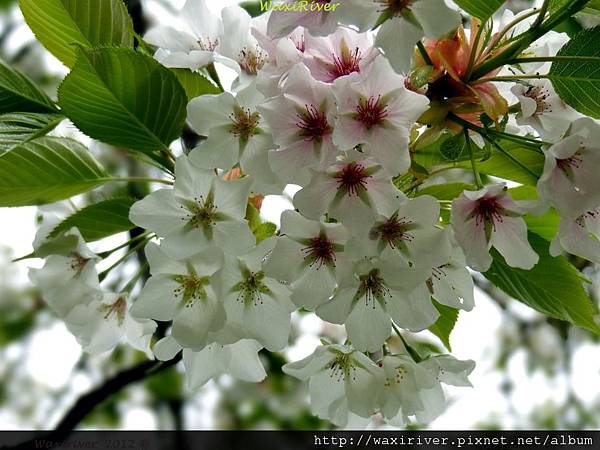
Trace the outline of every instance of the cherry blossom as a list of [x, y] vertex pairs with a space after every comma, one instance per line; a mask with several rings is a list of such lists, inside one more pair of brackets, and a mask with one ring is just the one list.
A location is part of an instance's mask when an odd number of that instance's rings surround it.
[[527, 206], [512, 199], [504, 184], [497, 184], [488, 186], [478, 191], [464, 191], [462, 195], [452, 203], [452, 226], [457, 240], [465, 253], [466, 263], [474, 269], [484, 272], [488, 270], [492, 262], [492, 257], [488, 251], [494, 246], [510, 266], [525, 269], [530, 269], [538, 262], [539, 258], [528, 242], [527, 235], [527, 227], [522, 217], [527, 211]]
[[341, 149], [349, 150], [363, 143], [365, 151], [382, 164], [389, 175], [397, 175], [406, 171], [410, 165], [410, 159], [408, 149], [409, 134], [413, 125], [419, 116], [425, 112], [429, 103], [428, 99], [407, 89], [403, 77], [395, 73], [385, 58], [381, 56], [375, 59], [367, 73], [363, 72], [337, 79], [333, 86], [338, 106], [338, 118], [335, 124], [333, 140]]

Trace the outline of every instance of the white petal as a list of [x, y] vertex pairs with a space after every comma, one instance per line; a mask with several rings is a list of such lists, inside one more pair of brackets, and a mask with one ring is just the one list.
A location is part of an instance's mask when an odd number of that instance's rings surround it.
[[496, 224], [491, 237], [491, 243], [502, 255], [510, 266], [528, 270], [534, 267], [539, 260], [539, 256], [531, 247], [527, 238], [527, 226], [522, 218], [505, 217], [501, 223]]

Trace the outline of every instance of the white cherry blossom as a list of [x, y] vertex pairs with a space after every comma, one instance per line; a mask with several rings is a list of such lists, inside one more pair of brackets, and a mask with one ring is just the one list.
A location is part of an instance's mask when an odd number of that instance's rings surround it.
[[431, 302], [431, 296], [425, 284], [430, 272], [411, 268], [398, 254], [391, 254], [381, 259], [362, 259], [355, 263], [347, 264], [340, 279], [338, 288], [330, 301], [317, 308], [317, 315], [328, 322], [340, 324], [344, 324], [349, 338], [354, 348], [361, 351], [377, 352], [391, 333], [391, 319], [400, 327], [415, 331], [420, 331], [432, 325], [440, 315]]
[[478, 191], [466, 191], [452, 203], [452, 226], [457, 240], [466, 255], [466, 263], [474, 269], [483, 272], [488, 270], [492, 262], [492, 257], [488, 251], [494, 246], [510, 266], [529, 270], [538, 262], [539, 257], [531, 247], [527, 238], [527, 227], [522, 217], [527, 211], [527, 206], [521, 202], [513, 201], [504, 184], [497, 184], [488, 186]]
[[406, 172], [410, 165], [408, 146], [410, 132], [415, 122], [426, 110], [429, 104], [427, 97], [408, 90], [405, 86], [405, 79], [394, 72], [386, 58], [379, 56], [374, 61], [369, 70], [337, 79], [334, 84], [334, 91], [338, 106], [338, 118], [335, 124], [333, 136], [334, 143], [344, 150], [349, 150], [362, 143], [366, 152], [379, 162], [392, 177]]
[[303, 380], [309, 380], [309, 386], [312, 412], [319, 417], [330, 421], [337, 426], [344, 427], [348, 422], [349, 414], [353, 413], [361, 417], [369, 417], [376, 412], [377, 407], [376, 402], [383, 387], [383, 371], [365, 355], [348, 346], [335, 344], [320, 346], [309, 356], [299, 361], [288, 363], [283, 367], [283, 371], [287, 374]]
[[187, 156], [182, 156], [177, 159], [175, 170], [176, 179], [174, 189], [160, 189], [134, 204], [130, 211], [130, 218], [132, 222], [153, 232], [163, 238], [162, 247], [169, 255], [179, 258], [186, 258], [214, 245], [231, 254], [241, 254], [250, 250], [255, 240], [244, 218], [251, 181], [249, 177], [226, 181], [216, 175], [213, 171], [194, 167]]
[[144, 286], [137, 301], [132, 306], [131, 311], [132, 317], [162, 321], [173, 321], [172, 336], [181, 347], [188, 348], [199, 352], [209, 343], [210, 333], [219, 331], [225, 324], [226, 317], [222, 300], [217, 297], [214, 288], [214, 274], [221, 268], [223, 259], [221, 252], [216, 248], [208, 248], [203, 253], [186, 260], [179, 261], [171, 258], [156, 243], [149, 243], [146, 248], [146, 254], [150, 267], [151, 276]]
[[344, 247], [348, 239], [349, 234], [345, 227], [338, 223], [327, 223], [309, 220], [294, 211], [285, 211], [281, 218], [281, 227], [277, 242], [270, 256], [265, 269], [268, 274], [291, 285], [292, 292], [291, 299], [297, 306], [313, 310], [330, 298], [336, 285], [336, 277], [337, 265], [344, 256]]
[[267, 101], [257, 108], [270, 127], [274, 141], [280, 148], [270, 153], [269, 160], [272, 170], [285, 180], [292, 183], [305, 183], [309, 177], [307, 169], [329, 164], [335, 160], [337, 149], [334, 145], [332, 139], [335, 114], [335, 101], [332, 95], [330, 86], [323, 82], [314, 80], [306, 67], [302, 64], [297, 64], [289, 73], [282, 94]]

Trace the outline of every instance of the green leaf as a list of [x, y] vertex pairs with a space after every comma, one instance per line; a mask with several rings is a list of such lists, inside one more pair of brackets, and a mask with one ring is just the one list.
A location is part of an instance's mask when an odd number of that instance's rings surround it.
[[484, 21], [491, 17], [504, 3], [504, 0], [454, 0], [457, 5], [465, 11], [471, 15], [480, 19]]
[[[420, 165], [429, 168], [439, 165], [446, 165], [450, 162], [454, 162], [469, 161], [470, 166], [470, 153], [467, 151], [465, 138], [463, 133], [456, 134], [446, 131], [439, 134], [433, 142], [420, 145], [418, 145], [414, 154], [414, 161]], [[489, 157], [490, 152], [488, 148], [480, 148], [471, 141], [471, 147], [477, 159], [484, 159]]]
[[[502, 139], [497, 139], [496, 142], [506, 151], [512, 156], [512, 159], [496, 149], [492, 150], [492, 156], [487, 160], [478, 162], [477, 166], [480, 173], [493, 176], [527, 185], [536, 185], [539, 177], [543, 171], [544, 163], [545, 159], [543, 154], [533, 150], [524, 147], [520, 144]], [[461, 162], [460, 166], [468, 169], [472, 168], [470, 162]], [[525, 166], [528, 170], [525, 169], [521, 166]], [[514, 161], [519, 161], [520, 165]], [[537, 175], [535, 176], [530, 171]]]
[[200, 73], [194, 72], [188, 69], [170, 69], [174, 72], [185, 91], [189, 100], [202, 95], [209, 94], [220, 94], [221, 90], [211, 81]]
[[462, 194], [464, 190], [476, 190], [476, 187], [474, 185], [465, 183], [446, 183], [444, 184], [439, 184], [428, 186], [424, 188], [419, 190], [417, 194], [418, 196], [425, 195], [429, 195], [434, 197], [439, 200], [452, 200], [456, 198]]
[[30, 80], [25, 76], [14, 69], [0, 59], [0, 113], [13, 112], [56, 112], [56, 109], [52, 101]]
[[59, 88], [59, 102], [64, 112], [79, 129], [91, 137], [113, 145], [143, 152], [156, 161], [165, 165], [165, 160], [162, 151], [181, 134], [186, 115], [187, 96], [174, 74], [150, 57], [128, 49], [110, 48], [90, 50], [81, 49], [76, 65]]
[[257, 244], [268, 238], [273, 236], [276, 232], [276, 224], [269, 222], [264, 222], [259, 225], [253, 230], [256, 240]]
[[45, 135], [55, 128], [63, 119], [63, 116], [56, 114], [30, 113], [10, 113], [0, 115], [0, 154], [18, 144], [26, 142]]
[[548, 75], [556, 91], [563, 101], [578, 111], [596, 119], [600, 118], [600, 27], [595, 27], [579, 33], [562, 47], [556, 56], [585, 57], [598, 57], [597, 61], [555, 61], [552, 65]]
[[440, 339], [446, 348], [451, 352], [450, 336], [458, 319], [459, 314], [459, 310], [443, 305], [433, 300], [432, 301], [434, 305], [440, 314], [438, 320], [431, 326], [427, 329]]
[[65, 199], [97, 187], [110, 179], [104, 170], [84, 146], [74, 140], [61, 138], [46, 137], [21, 144], [0, 156], [0, 207], [7, 206], [20, 206], [45, 204]]
[[[553, 241], [552, 240], [556, 234], [560, 220], [560, 217], [554, 209], [550, 209], [544, 214], [539, 216], [535, 216], [531, 214], [525, 214], [524, 219], [528, 228], [532, 232], [540, 236], [548, 241]], [[518, 200], [536, 200], [538, 197], [537, 189], [532, 186], [519, 186], [521, 187], [511, 188], [509, 191], [513, 199]]]
[[260, 1], [243, 1], [238, 5], [242, 8], [246, 10], [251, 17], [256, 17], [260, 15], [265, 12], [261, 6], [262, 2]]
[[27, 23], [41, 43], [56, 57], [69, 67], [73, 67], [76, 60], [77, 45], [89, 48], [107, 45], [133, 47], [133, 40], [134, 34], [132, 22], [125, 5], [122, 0], [19, 0], [20, 8]]
[[516, 269], [508, 266], [498, 251], [492, 250], [493, 262], [489, 270], [482, 274], [496, 286], [511, 296], [545, 315], [570, 322], [575, 325], [600, 334], [600, 326], [594, 321], [595, 309], [582, 284], [581, 274], [562, 256], [554, 258], [549, 255], [549, 243], [532, 232], [529, 236], [529, 242], [540, 257], [538, 264], [531, 270]]
[[54, 238], [62, 232], [71, 229], [73, 226], [78, 228], [86, 242], [96, 241], [112, 235], [133, 229], [136, 226], [128, 219], [129, 211], [135, 200], [130, 198], [117, 198], [106, 200], [87, 206], [71, 215], [58, 224], [49, 234], [49, 238]]

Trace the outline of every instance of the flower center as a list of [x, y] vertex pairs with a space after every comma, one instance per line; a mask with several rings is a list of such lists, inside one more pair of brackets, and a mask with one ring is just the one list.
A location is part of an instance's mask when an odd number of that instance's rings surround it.
[[351, 51], [347, 47], [344, 42], [342, 49], [341, 55], [332, 54], [333, 62], [333, 66], [329, 72], [332, 79], [332, 81], [340, 77], [348, 75], [356, 72], [360, 72], [359, 64], [362, 58], [360, 50], [358, 47]]
[[217, 208], [214, 204], [212, 191], [205, 200], [203, 196], [195, 198], [193, 204], [181, 207], [188, 210], [188, 215], [183, 219], [187, 221], [189, 225], [195, 228], [201, 228], [205, 230], [210, 230], [216, 223], [218, 217]]
[[408, 232], [414, 228], [413, 222], [405, 217], [399, 217], [395, 214], [385, 222], [380, 223], [373, 228], [370, 233], [370, 238], [374, 240], [378, 239], [385, 242], [392, 248], [398, 248], [406, 242], [412, 242], [415, 237]]
[[190, 275], [177, 275], [173, 277], [174, 281], [180, 285], [174, 290], [174, 295], [176, 299], [181, 299], [186, 307], [191, 307], [197, 300], [204, 300], [208, 297], [205, 288], [210, 282], [209, 277], [201, 277], [194, 273]]
[[569, 176], [573, 169], [579, 169], [583, 161], [582, 155], [578, 152], [572, 156], [568, 158], [562, 159], [557, 159], [556, 161], [557, 167]]
[[362, 123], [368, 131], [375, 126], [381, 125], [388, 114], [387, 108], [387, 104], [381, 102], [381, 96], [376, 97], [372, 96], [367, 99], [365, 98], [361, 98], [356, 109], [356, 120]]
[[199, 48], [204, 51], [213, 52], [219, 43], [219, 40], [217, 39], [212, 40], [209, 36], [205, 38], [199, 38], [197, 41]]
[[258, 133], [258, 125], [260, 121], [260, 116], [257, 112], [253, 112], [248, 108], [236, 106], [233, 113], [229, 116], [233, 124], [229, 132], [243, 140], [247, 140]]
[[359, 276], [360, 284], [354, 299], [358, 300], [364, 297], [366, 301], [367, 306], [371, 305], [374, 310], [376, 308], [375, 301], [385, 304], [387, 301], [386, 297], [391, 297], [390, 292], [380, 274], [379, 269], [373, 269], [368, 274]]
[[353, 162], [344, 167], [341, 171], [336, 174], [335, 178], [338, 184], [338, 192], [342, 192], [350, 196], [358, 196], [360, 192], [367, 190], [367, 184], [368, 180], [371, 176], [363, 165], [359, 163]]
[[598, 219], [600, 216], [600, 211], [598, 210], [591, 210], [579, 216], [575, 221], [577, 225], [581, 228], [585, 229], [586, 227], [585, 219]]
[[264, 303], [263, 298], [263, 294], [268, 294], [271, 292], [267, 286], [262, 281], [265, 276], [264, 272], [251, 272], [244, 268], [243, 273], [244, 279], [233, 288], [233, 292], [238, 292], [237, 301], [247, 305], [251, 305], [256, 306]]
[[75, 271], [74, 277], [78, 277], [86, 265], [90, 260], [90, 259], [84, 257], [75, 251], [70, 254], [71, 258], [68, 263], [71, 270]]
[[393, 16], [397, 16], [401, 14], [403, 10], [412, 4], [415, 0], [377, 0], [382, 6], [381, 12], [385, 12], [384, 11]]
[[495, 197], [484, 197], [478, 201], [473, 213], [475, 217], [476, 223], [478, 226], [483, 225], [492, 225], [494, 231], [496, 223], [501, 223], [503, 220], [503, 214], [504, 210]]
[[116, 316], [119, 326], [122, 326], [124, 321], [126, 311], [127, 303], [124, 297], [119, 297], [117, 301], [112, 304], [108, 305], [102, 305], [97, 309], [101, 312], [105, 314], [104, 317], [105, 320], [109, 320], [114, 316]]
[[267, 60], [267, 55], [261, 50], [257, 47], [253, 50], [249, 50], [246, 46], [242, 49], [238, 57], [238, 62], [240, 66], [247, 74], [252, 75], [256, 75], [260, 69], [264, 66]]
[[537, 106], [536, 108], [535, 115], [540, 115], [546, 112], [552, 112], [550, 106], [547, 101], [549, 95], [549, 91], [540, 86], [531, 86], [525, 91], [524, 96], [529, 98], [535, 101]]
[[345, 381], [350, 379], [354, 380], [356, 368], [353, 363], [351, 355], [343, 353], [339, 353], [333, 361], [329, 365], [330, 377], [336, 379], [336, 381]]
[[393, 373], [391, 377], [386, 377], [384, 384], [385, 387], [391, 387], [392, 384], [399, 384], [407, 377], [408, 373], [407, 369], [402, 366], [397, 366], [393, 371]]
[[297, 115], [298, 121], [296, 125], [300, 130], [300, 135], [307, 141], [319, 141], [323, 139], [323, 137], [331, 133], [331, 128], [329, 124], [325, 113], [313, 105], [305, 105], [305, 110], [298, 114]]
[[334, 244], [329, 240], [325, 234], [321, 234], [321, 235], [314, 237], [309, 240], [308, 245], [301, 250], [305, 254], [304, 259], [308, 262], [310, 267], [317, 265], [317, 271], [324, 265], [335, 267], [336, 256], [335, 253]]
[[305, 42], [305, 38], [304, 34], [300, 34], [296, 36], [290, 36], [289, 38], [294, 44], [296, 48], [299, 52], [304, 53], [306, 47]]

